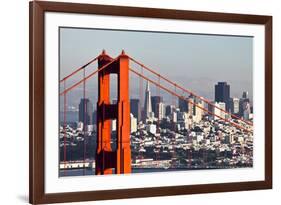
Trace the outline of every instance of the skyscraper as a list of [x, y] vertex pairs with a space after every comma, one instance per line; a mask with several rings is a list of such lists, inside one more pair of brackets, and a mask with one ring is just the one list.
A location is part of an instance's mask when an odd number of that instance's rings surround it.
[[[225, 119], [226, 117], [226, 113], [220, 110], [225, 110], [226, 104], [223, 102], [213, 102], [211, 103], [215, 105], [216, 106], [214, 106], [210, 104], [208, 105], [208, 109], [210, 113], [214, 113], [213, 114], [209, 114], [209, 117], [212, 119], [217, 120], [221, 120], [221, 118]], [[219, 108], [221, 109], [218, 109]]]
[[157, 104], [155, 113], [155, 117], [156, 117], [161, 120], [164, 118], [165, 114], [165, 106], [163, 102], [161, 102]]
[[180, 98], [178, 100], [179, 108], [181, 112], [188, 112], [188, 99], [184, 99]]
[[244, 117], [244, 111], [245, 105], [246, 103], [250, 103], [250, 101], [248, 97], [248, 92], [246, 91], [244, 91], [242, 95], [242, 98], [240, 99], [239, 106], [239, 113], [241, 117]]
[[91, 101], [87, 98], [83, 98], [80, 100], [79, 107], [79, 121], [84, 123], [84, 125], [92, 125], [93, 123], [93, 105]]
[[230, 107], [232, 115], [233, 114], [239, 114], [239, 113], [240, 107], [239, 109], [240, 105], [240, 99], [238, 98], [231, 98], [230, 103]]
[[163, 103], [163, 97], [161, 96], [152, 96], [151, 98], [152, 112], [154, 112], [156, 118], [157, 117], [158, 119], [158, 115], [157, 108], [159, 103]]
[[198, 108], [194, 105], [198, 103], [198, 100], [192, 95], [190, 95], [187, 99], [188, 103], [187, 106], [188, 106], [187, 108], [189, 116], [191, 116], [195, 115], [196, 111], [196, 108]]
[[140, 100], [138, 99], [130, 99], [130, 108], [131, 112], [135, 118], [137, 118], [138, 121], [142, 120], [141, 119], [141, 115]]
[[243, 104], [243, 117], [245, 120], [249, 120], [250, 118], [250, 114], [251, 112], [250, 107], [250, 103], [247, 101], [246, 100]]
[[242, 98], [246, 99], [249, 98], [248, 95], [249, 97], [248, 92], [249, 91], [244, 91], [242, 95]]
[[144, 119], [150, 118], [152, 115], [152, 109], [151, 98], [151, 94], [149, 86], [149, 82], [147, 81], [146, 89], [145, 94], [144, 110]]
[[92, 120], [93, 124], [96, 124], [97, 122], [97, 110], [94, 110], [93, 113], [93, 119]]
[[165, 111], [165, 116], [167, 116], [171, 115], [174, 111], [175, 110], [175, 106], [173, 105], [167, 105]]
[[132, 133], [137, 131], [137, 118], [135, 118], [131, 113], [130, 116], [130, 132]]
[[226, 111], [229, 111], [230, 107], [230, 85], [229, 85], [225, 82], [218, 82], [217, 86], [216, 84], [215, 87], [215, 102], [223, 102], [225, 103], [225, 107]]
[[[193, 105], [194, 110], [193, 117], [194, 122], [199, 123], [201, 121], [204, 114], [204, 111], [201, 109]], [[196, 104], [201, 107], [204, 108], [204, 102], [200, 100], [197, 100]]]
[[198, 103], [198, 99], [197, 101], [196, 98], [192, 95], [190, 95], [190, 96], [184, 99], [183, 98], [179, 98], [178, 102], [180, 111], [183, 112], [187, 112], [190, 116], [195, 115], [196, 110], [196, 106], [193, 104]]

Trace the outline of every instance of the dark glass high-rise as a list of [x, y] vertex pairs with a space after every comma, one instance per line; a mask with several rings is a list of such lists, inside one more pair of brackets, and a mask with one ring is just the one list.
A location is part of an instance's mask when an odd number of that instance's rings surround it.
[[93, 123], [93, 105], [91, 101], [87, 98], [81, 98], [79, 105], [79, 121], [84, 123], [86, 125], [92, 125]]
[[137, 118], [138, 122], [141, 120], [141, 113], [140, 100], [138, 99], [130, 99], [130, 110], [134, 117]]
[[226, 111], [229, 111], [230, 107], [230, 85], [227, 84], [227, 82], [217, 82], [219, 83], [215, 85], [215, 101], [218, 102], [224, 102], [226, 106]]

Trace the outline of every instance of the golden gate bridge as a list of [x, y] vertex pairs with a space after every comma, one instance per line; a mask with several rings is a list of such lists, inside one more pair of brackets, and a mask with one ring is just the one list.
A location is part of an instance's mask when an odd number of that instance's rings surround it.
[[[63, 98], [63, 113], [64, 147], [64, 164], [66, 161], [66, 129], [67, 95], [77, 87], [83, 84], [83, 98], [86, 99], [86, 82], [97, 74], [98, 76], [98, 91], [97, 114], [97, 148], [95, 156], [95, 172], [97, 175], [104, 174], [112, 174], [114, 169], [116, 174], [123, 173], [131, 173], [131, 159], [130, 136], [130, 119], [129, 84], [129, 71], [139, 77], [140, 86], [139, 87], [140, 103], [142, 100], [143, 79], [156, 86], [158, 90], [158, 94], [160, 94], [160, 89], [177, 98], [181, 99], [203, 111], [221, 120], [246, 133], [253, 133], [253, 122], [245, 120], [217, 106], [209, 100], [187, 89], [166, 77], [127, 54], [123, 50], [121, 54], [115, 58], [110, 57], [103, 49], [101, 54], [77, 69], [59, 81], [63, 87], [63, 91], [59, 93]], [[111, 104], [110, 99], [110, 74], [117, 74], [118, 88], [118, 96], [117, 103]], [[230, 116], [229, 118], [223, 117], [191, 100], [184, 97], [183, 93], [188, 94], [206, 103], [210, 106]], [[116, 119], [117, 125], [117, 150], [111, 150], [111, 132], [110, 127], [112, 119]], [[83, 72], [83, 78], [69, 87], [66, 87], [66, 81], [81, 71]], [[98, 68], [86, 76], [85, 68], [97, 61]], [[144, 70], [157, 78], [157, 80], [148, 76], [144, 75]], [[86, 142], [84, 139], [84, 163], [86, 156]], [[139, 67], [140, 71], [130, 66], [130, 62]], [[84, 101], [84, 112], [86, 112], [86, 101]], [[84, 125], [86, 121], [86, 116], [84, 113]], [[178, 91], [182, 92], [179, 95]], [[158, 120], [159, 123], [159, 115]]]

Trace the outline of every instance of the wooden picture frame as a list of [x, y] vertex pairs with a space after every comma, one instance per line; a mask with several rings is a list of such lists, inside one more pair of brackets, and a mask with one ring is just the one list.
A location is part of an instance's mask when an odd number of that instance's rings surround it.
[[[128, 7], [70, 3], [34, 1], [29, 4], [30, 14], [30, 32], [29, 36], [30, 48], [30, 57], [29, 90], [30, 94], [29, 115], [30, 130], [29, 147], [29, 201], [33, 204], [84, 201], [143, 197], [147, 197], [204, 193], [238, 191], [247, 190], [268, 189], [272, 189], [272, 17], [268, 16], [237, 14], [191, 11], [161, 9]], [[81, 14], [92, 14], [118, 16], [166, 19], [189, 20], [215, 22], [238, 23], [265, 25], [265, 48], [264, 52], [265, 58], [265, 112], [265, 142], [264, 146], [265, 152], [265, 180], [259, 181], [225, 183], [171, 186], [112, 190], [94, 191], [59, 193], [45, 194], [45, 187], [44, 176], [45, 171], [44, 158], [45, 154], [44, 139], [45, 124], [44, 103], [45, 99], [44, 52], [45, 47], [44, 42], [44, 16], [45, 12], [61, 12]]]

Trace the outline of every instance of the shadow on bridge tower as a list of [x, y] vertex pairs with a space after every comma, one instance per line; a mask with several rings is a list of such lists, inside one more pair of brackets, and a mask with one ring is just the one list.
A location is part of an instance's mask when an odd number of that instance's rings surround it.
[[[129, 57], [122, 50], [122, 54], [115, 60], [109, 56], [103, 51], [98, 60], [98, 67], [100, 68], [111, 62], [106, 68], [98, 72], [98, 91], [97, 114], [97, 140], [96, 163], [96, 175], [110, 174], [131, 173], [131, 160], [130, 137], [130, 113], [129, 90]], [[111, 104], [110, 95], [110, 74], [117, 74], [118, 98], [116, 104]], [[115, 118], [117, 123], [116, 130], [117, 135], [116, 143], [117, 145], [115, 150], [112, 150], [111, 145], [111, 121]]]

